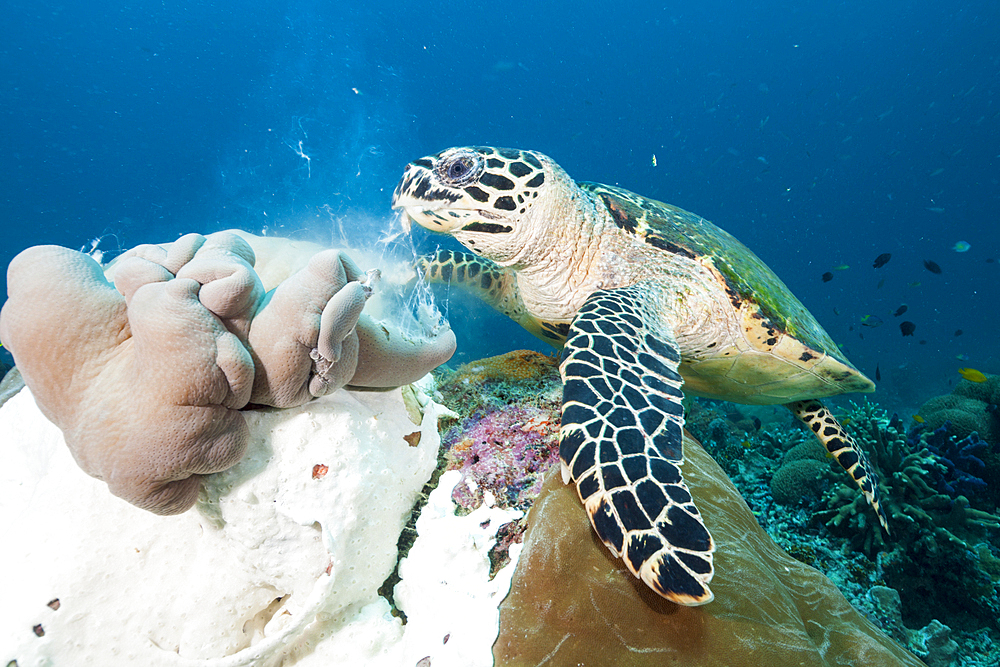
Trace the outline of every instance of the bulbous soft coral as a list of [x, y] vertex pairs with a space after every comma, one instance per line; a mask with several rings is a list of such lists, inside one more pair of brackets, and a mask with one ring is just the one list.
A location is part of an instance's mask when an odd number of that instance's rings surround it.
[[267, 294], [254, 268], [255, 254], [248, 240], [223, 231], [204, 237], [193, 233], [165, 246], [145, 245], [126, 252], [108, 271], [116, 284], [110, 285], [101, 266], [85, 254], [54, 246], [33, 247], [18, 255], [8, 269], [9, 300], [0, 314], [0, 340], [8, 347], [43, 413], [62, 430], [77, 462], [88, 473], [107, 482], [112, 493], [156, 514], [174, 514], [188, 509], [197, 499], [200, 476], [228, 468], [242, 457], [249, 433], [239, 410], [251, 403], [290, 408], [348, 385], [391, 387], [412, 382], [452, 356], [456, 339], [445, 323], [432, 336], [406, 336], [389, 324], [375, 322], [361, 314], [378, 272], [365, 276], [349, 257], [333, 249], [319, 252]]
[[253, 381], [253, 362], [246, 348], [199, 299], [201, 285], [194, 279], [158, 280], [164, 275], [140, 263], [117, 273], [128, 286], [128, 300], [106, 280], [101, 266], [87, 255], [56, 246], [38, 246], [20, 253], [8, 267], [8, 300], [0, 314], [0, 340], [9, 349], [43, 413], [62, 430], [75, 459], [86, 472], [106, 482], [112, 492], [135, 505], [162, 515], [185, 511], [196, 501], [201, 476], [228, 468], [243, 456], [249, 432], [240, 410], [248, 401]]

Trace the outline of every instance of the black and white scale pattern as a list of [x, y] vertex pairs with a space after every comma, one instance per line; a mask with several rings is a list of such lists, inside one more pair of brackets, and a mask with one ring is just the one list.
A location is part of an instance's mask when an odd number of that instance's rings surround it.
[[869, 504], [875, 511], [881, 526], [888, 536], [890, 531], [885, 510], [881, 505], [880, 489], [873, 466], [865, 454], [828, 409], [819, 400], [804, 400], [785, 405], [793, 414], [810, 428], [826, 449], [852, 478], [864, 495]]
[[570, 328], [565, 347], [566, 357], [560, 367], [564, 383], [560, 451], [564, 480], [573, 480], [597, 534], [633, 573], [661, 595], [680, 604], [693, 605], [709, 602], [713, 597], [707, 586], [713, 574], [713, 541], [681, 476], [683, 424], [681, 377], [676, 371], [681, 360], [675, 344], [653, 334], [646, 324], [643, 305], [649, 301], [640, 285], [593, 293], [579, 311]]

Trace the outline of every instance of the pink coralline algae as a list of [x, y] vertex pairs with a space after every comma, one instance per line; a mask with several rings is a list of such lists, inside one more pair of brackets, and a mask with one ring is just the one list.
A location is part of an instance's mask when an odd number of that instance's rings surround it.
[[466, 364], [444, 379], [440, 387], [448, 405], [457, 405], [463, 419], [446, 433], [443, 444], [447, 452], [447, 468], [461, 471], [464, 477], [453, 493], [454, 502], [470, 511], [482, 504], [486, 491], [491, 494], [497, 507], [527, 510], [540, 490], [544, 475], [558, 460], [558, 438], [561, 397], [561, 384], [554, 358], [528, 351], [517, 351], [511, 353]]
[[490, 491], [499, 507], [526, 510], [540, 490], [544, 474], [557, 460], [558, 411], [532, 407], [509, 406], [505, 408], [481, 411], [466, 420], [463, 428], [455, 432], [454, 439], [445, 444], [450, 447], [448, 469], [457, 469], [463, 473], [463, 480], [455, 488], [453, 499], [462, 507], [471, 510], [482, 504], [485, 491]]

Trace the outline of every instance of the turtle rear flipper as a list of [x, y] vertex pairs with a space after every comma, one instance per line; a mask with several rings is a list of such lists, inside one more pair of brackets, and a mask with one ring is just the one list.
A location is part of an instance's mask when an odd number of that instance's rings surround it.
[[786, 405], [798, 419], [809, 426], [824, 447], [837, 461], [852, 478], [874, 510], [885, 533], [889, 535], [889, 527], [885, 511], [881, 504], [880, 490], [877, 476], [872, 465], [864, 453], [827, 408], [817, 399], [792, 402]]
[[683, 605], [701, 605], [714, 598], [707, 586], [712, 577], [714, 544], [681, 476], [683, 421], [681, 378], [676, 371], [681, 359], [674, 341], [652, 333], [642, 305], [646, 297], [640, 285], [593, 293], [581, 308], [571, 326], [565, 348], [567, 355], [560, 367], [564, 382], [560, 452], [564, 481], [573, 480], [596, 533], [615, 554], [623, 558], [628, 568], [661, 596]]

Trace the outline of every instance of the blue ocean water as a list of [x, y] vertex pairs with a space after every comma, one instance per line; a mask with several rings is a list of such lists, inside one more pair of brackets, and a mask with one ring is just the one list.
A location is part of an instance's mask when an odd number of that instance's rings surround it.
[[[882, 377], [872, 398], [907, 420], [927, 398], [951, 391], [963, 366], [1000, 374], [1000, 218], [1000, 4], [995, 0], [843, 2], [668, 2], [346, 3], [294, 0], [263, 3], [4, 0], [0, 22], [0, 267], [29, 245], [52, 243], [110, 254], [137, 244], [230, 228], [372, 247], [398, 226], [390, 209], [391, 194], [407, 162], [452, 145], [481, 144], [537, 149], [553, 157], [576, 179], [615, 184], [696, 212], [736, 235], [774, 269], [865, 374]], [[517, 348], [550, 349], [482, 305], [442, 289], [438, 297], [460, 339], [456, 363]], [[425, 252], [448, 242], [417, 228], [412, 241]], [[902, 321], [916, 325], [912, 336], [902, 336]], [[872, 264], [884, 252], [892, 257], [881, 269]]]
[[[373, 244], [392, 223], [389, 198], [406, 161], [453, 145], [482, 144], [531, 148], [550, 154], [575, 178], [617, 184], [701, 214], [736, 235], [772, 267], [867, 374], [883, 377], [875, 398], [891, 409], [914, 410], [925, 398], [949, 391], [961, 366], [1000, 373], [996, 342], [1000, 239], [997, 216], [1000, 182], [1000, 6], [994, 0], [845, 2], [565, 3], [326, 3], [310, 0], [263, 3], [213, 2], [50, 2], [7, 0], [0, 25], [0, 221], [0, 265], [31, 244], [50, 243], [89, 249], [96, 239], [105, 251], [228, 227], [336, 241], [343, 231], [354, 244]], [[546, 347], [512, 326], [500, 336], [481, 336], [488, 311], [452, 295], [446, 307], [462, 341], [458, 361], [517, 347]], [[414, 240], [426, 250], [443, 241], [420, 231]], [[917, 325], [913, 337], [901, 335], [902, 319]], [[871, 264], [883, 252], [892, 260], [877, 271]], [[924, 259], [941, 265], [940, 275], [924, 269]], [[952, 250], [959, 240], [971, 244], [967, 253]]]

